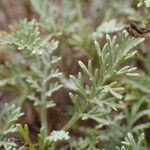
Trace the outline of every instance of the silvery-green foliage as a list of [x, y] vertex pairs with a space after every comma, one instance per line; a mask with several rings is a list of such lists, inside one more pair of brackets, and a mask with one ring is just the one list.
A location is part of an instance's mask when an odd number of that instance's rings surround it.
[[[39, 150], [51, 150], [52, 143], [55, 142], [68, 140], [70, 138], [69, 133], [70, 132], [66, 132], [62, 130], [54, 130], [49, 134], [51, 135], [46, 136], [44, 131], [43, 128], [44, 127], [42, 127], [39, 134], [38, 135], [39, 146]], [[17, 124], [16, 127], [16, 128], [18, 132], [24, 140], [30, 150], [35, 150], [35, 145], [33, 144], [31, 139], [30, 138], [30, 132], [28, 127], [29, 126], [25, 124], [23, 127], [21, 124]]]
[[138, 22], [142, 25], [146, 25], [149, 24], [150, 18], [150, 10], [149, 12], [150, 4], [150, 0], [138, 0], [136, 4], [137, 4], [137, 6], [138, 8], [139, 6], [142, 11], [142, 16], [140, 12], [137, 12], [131, 15], [129, 19], [133, 21]]
[[76, 20], [77, 16], [77, 11], [74, 6], [75, 6], [75, 1], [73, 0], [62, 0], [62, 7], [61, 12], [58, 12], [62, 15], [60, 16], [61, 22], [61, 29], [62, 27], [61, 32], [63, 32], [64, 34], [67, 33], [73, 33], [75, 31], [77, 24]]
[[[104, 3], [105, 5], [104, 0], [92, 0], [91, 3], [91, 7], [90, 11], [91, 9], [92, 18], [96, 19], [101, 18], [101, 15], [104, 14], [104, 11], [101, 11], [102, 9], [103, 7], [104, 9]], [[101, 12], [100, 14], [99, 12], [100, 10]]]
[[93, 40], [90, 32], [90, 28], [88, 26], [86, 22], [82, 22], [82, 20], [80, 23], [76, 24], [75, 33], [74, 31], [72, 35], [71, 33], [71, 38], [67, 41], [69, 41], [69, 45], [73, 46], [74, 47], [79, 47], [81, 49], [85, 50], [89, 54], [93, 56], [93, 52], [95, 54], [91, 49], [93, 49]]
[[105, 116], [113, 110], [115, 110], [118, 108], [123, 108], [124, 106], [122, 102], [123, 101], [118, 101], [123, 98], [122, 97], [121, 93], [124, 89], [118, 85], [116, 81], [112, 81], [111, 83], [108, 83], [108, 79], [109, 81], [112, 77], [123, 76], [121, 75], [128, 76], [137, 76], [138, 74], [134, 72], [137, 68], [131, 68], [128, 66], [118, 69], [119, 65], [126, 61], [135, 55], [136, 51], [131, 51], [133, 47], [134, 47], [143, 41], [144, 39], [139, 38], [139, 39], [134, 38], [130, 38], [126, 32], [122, 32], [120, 39], [117, 43], [117, 35], [112, 38], [108, 35], [106, 35], [106, 38], [107, 42], [102, 49], [100, 47], [98, 43], [99, 42], [95, 42], [97, 53], [99, 60], [99, 66], [95, 70], [93, 69], [91, 61], [89, 61], [87, 67], [80, 61], [79, 60], [79, 64], [82, 70], [87, 76], [89, 78], [90, 84], [84, 86], [82, 74], [79, 72], [78, 76], [76, 79], [73, 75], [70, 76], [74, 82], [76, 86], [76, 90], [77, 94], [75, 95], [70, 93], [70, 97], [75, 106], [77, 114], [78, 113], [79, 113], [82, 119], [85, 120], [90, 118], [96, 121], [100, 124], [104, 124], [107, 125], [110, 123], [106, 120]]
[[13, 139], [5, 139], [7, 138], [3, 139], [4, 140], [0, 141], [0, 148], [4, 150], [17, 150], [16, 147], [17, 146]]
[[149, 82], [150, 84], [150, 79], [149, 75], [143, 75], [145, 74], [141, 75], [140, 77], [134, 78], [124, 79], [124, 81], [123, 82], [127, 84], [132, 86], [133, 89], [137, 89], [137, 90], [146, 94], [150, 94], [150, 86]]
[[53, 27], [51, 28], [55, 28], [55, 21], [58, 16], [58, 9], [54, 4], [50, 4], [48, 0], [31, 0], [31, 2], [35, 10], [37, 11], [41, 18], [44, 23], [49, 24]]
[[[43, 108], [41, 113], [42, 125], [44, 126], [46, 119], [44, 121], [44, 112], [47, 108], [54, 107], [55, 103], [51, 100], [49, 102], [49, 98], [53, 95], [52, 94], [61, 88], [62, 86], [59, 81], [60, 77], [61, 79], [62, 74], [57, 67], [57, 63], [59, 62], [61, 58], [53, 54], [55, 49], [58, 47], [58, 41], [52, 40], [50, 35], [49, 37], [44, 38], [40, 35], [38, 26], [36, 22], [35, 21], [31, 21], [27, 22], [25, 19], [21, 24], [21, 26], [19, 29], [15, 29], [12, 31], [11, 40], [9, 35], [6, 35], [2, 41], [2, 44], [9, 46], [12, 46], [16, 48], [20, 51], [22, 58], [23, 58], [21, 63], [23, 62], [27, 63], [27, 61], [29, 62], [30, 72], [25, 73], [25, 71], [18, 75], [18, 71], [20, 71], [20, 67], [14, 69], [18, 70], [17, 71], [17, 75], [13, 74], [15, 76], [11, 76], [10, 79], [3, 80], [2, 85], [4, 85], [8, 83], [15, 82], [16, 78], [18, 79], [19, 77], [26, 80], [31, 86], [30, 90], [31, 94], [27, 93], [28, 95], [27, 97], [33, 101], [35, 105], [39, 105]], [[25, 141], [33, 147], [31, 141], [30, 143], [28, 138], [29, 134], [28, 127], [26, 126], [23, 128], [22, 126], [18, 126], [18, 132], [23, 133], [23, 137]]]
[[[150, 99], [146, 96], [142, 96], [144, 97], [138, 97], [139, 99], [134, 102], [134, 100], [131, 104], [130, 107], [128, 107], [126, 106], [121, 113], [117, 113], [114, 117], [107, 116], [109, 117], [106, 119], [110, 121], [110, 125], [109, 128], [106, 129], [101, 131], [101, 135], [100, 137], [102, 141], [108, 142], [108, 144], [104, 147], [107, 149], [113, 149], [117, 146], [115, 145], [120, 145], [121, 143], [120, 139], [124, 138], [127, 133], [129, 132], [135, 134], [141, 132], [141, 131], [144, 132], [144, 130], [150, 127], [150, 123], [149, 122], [137, 123], [141, 118], [143, 118], [147, 117], [150, 113], [150, 109], [148, 108], [142, 109], [142, 107], [146, 104], [148, 104], [148, 99]], [[122, 122], [125, 122], [123, 125]], [[128, 103], [130, 102], [129, 100]], [[109, 140], [112, 139], [111, 141]]]
[[5, 87], [7, 90], [7, 86], [10, 85], [14, 86], [19, 93], [18, 103], [22, 104], [24, 101], [28, 93], [28, 87], [24, 79], [30, 74], [30, 72], [27, 68], [28, 64], [30, 61], [30, 56], [36, 47], [38, 47], [40, 39], [39, 31], [38, 30], [38, 25], [36, 21], [34, 20], [28, 22], [27, 20], [23, 20], [18, 26], [18, 28], [12, 27], [11, 29], [11, 33], [7, 34], [4, 34], [0, 39], [0, 43], [4, 46], [8, 48], [18, 49], [18, 53], [17, 54], [14, 50], [13, 52], [15, 53], [15, 58], [11, 58], [11, 60], [5, 63], [4, 68], [1, 73], [1, 78], [0, 85], [1, 87]]
[[93, 36], [96, 40], [98, 38], [102, 38], [104, 35], [116, 32], [123, 30], [123, 29], [125, 26], [123, 24], [119, 23], [115, 20], [113, 20], [115, 19], [104, 22], [98, 26], [95, 33], [93, 33]]
[[2, 69], [0, 74], [1, 78], [0, 83], [1, 90], [10, 89], [7, 87], [12, 86], [16, 89], [16, 91], [19, 93], [17, 98], [14, 99], [14, 101], [16, 101], [19, 105], [23, 105], [22, 104], [26, 98], [26, 97], [28, 94], [28, 88], [27, 84], [24, 79], [28, 76], [29, 72], [26, 68], [24, 64], [24, 59], [20, 54], [18, 57], [14, 58], [8, 62], [3, 65], [3, 69]]
[[60, 8], [55, 4], [46, 0], [31, 0], [32, 5], [36, 11], [39, 15], [41, 20], [41, 25], [46, 29], [49, 31], [59, 32], [63, 32], [64, 33], [69, 32], [74, 30], [74, 20], [76, 16], [76, 12], [73, 6], [76, 3], [72, 0], [62, 0], [61, 3], [62, 7]]
[[110, 10], [109, 14], [111, 11], [111, 17], [114, 16], [118, 16], [123, 14], [126, 15], [130, 16], [131, 15], [135, 13], [135, 10], [131, 7], [132, 5], [132, 1], [128, 0], [124, 1], [120, 0], [111, 0], [110, 3]]
[[139, 2], [137, 6], [139, 7], [144, 4], [146, 7], [150, 7], [150, 0], [139, 0]]
[[86, 150], [84, 149], [89, 150], [97, 150], [100, 148], [96, 148], [97, 145], [100, 141], [100, 131], [96, 129], [86, 128], [88, 129], [84, 129], [85, 131], [85, 137], [81, 137], [78, 139], [73, 141], [70, 146], [72, 150], [73, 149], [74, 150], [74, 149], [76, 150], [80, 149], [81, 150]]
[[[55, 91], [59, 90], [62, 86], [58, 81], [51, 81], [54, 79], [59, 78], [62, 74], [55, 66], [61, 58], [53, 55], [53, 51], [57, 48], [58, 44], [58, 41], [51, 40], [50, 36], [46, 38], [42, 38], [40, 34], [38, 25], [37, 24], [34, 20], [28, 22], [27, 20], [22, 20], [21, 24], [19, 29], [13, 29], [12, 31], [12, 35], [7, 35], [3, 37], [5, 38], [1, 40], [2, 44], [9, 46], [13, 46], [20, 50], [22, 55], [23, 60], [27, 63], [27, 61], [31, 62], [32, 64], [30, 68], [31, 68], [31, 72], [27, 74], [25, 71], [23, 73], [15, 75], [10, 78], [1, 81], [4, 86], [4, 82], [15, 82], [15, 79], [19, 77], [22, 78], [27, 78], [28, 83], [30, 83], [32, 88], [36, 90], [37, 91], [32, 93], [32, 94], [27, 97], [34, 101], [36, 105], [43, 105], [43, 103], [44, 103], [47, 108], [55, 106], [56, 105], [52, 103], [52, 101], [47, 102], [49, 101], [43, 100], [45, 101], [41, 103], [42, 99], [47, 99], [47, 97], [51, 97], [51, 96]], [[41, 99], [39, 99], [36, 95], [37, 93], [35, 92], [43, 93], [41, 94]], [[16, 69], [20, 68], [21, 67], [17, 67]]]
[[[59, 70], [53, 66], [58, 63], [58, 61], [62, 58], [53, 55], [53, 51], [57, 48], [58, 44], [58, 41], [51, 40], [50, 43], [48, 38], [40, 43], [40, 45], [37, 50], [32, 52], [35, 57], [35, 62], [32, 63], [31, 68], [32, 71], [35, 76], [35, 77], [30, 76], [27, 78], [27, 82], [30, 83], [33, 90], [33, 92], [27, 97], [33, 101], [35, 105], [43, 105], [47, 108], [55, 106], [55, 104], [51, 101], [47, 101], [47, 98], [53, 96], [51, 95], [62, 87], [62, 86], [59, 81], [53, 81], [53, 79], [58, 79], [60, 78], [62, 74]], [[40, 98], [35, 94], [40, 93]], [[35, 93], [34, 91], [35, 89]]]
[[70, 138], [69, 133], [70, 132], [66, 132], [62, 130], [53, 130], [47, 138], [48, 141], [51, 142], [57, 142], [63, 140], [68, 140]]
[[150, 0], [145, 0], [144, 2], [146, 6], [146, 7], [150, 7]]
[[[101, 141], [108, 144], [105, 148], [109, 150], [114, 148], [118, 145], [120, 145], [120, 139], [123, 139], [127, 132], [136, 133], [150, 126], [150, 123], [136, 124], [136, 122], [141, 118], [149, 115], [149, 108], [143, 109], [143, 105], [148, 102], [148, 96], [143, 97], [137, 102], [133, 102], [129, 108], [122, 102], [124, 89], [121, 82], [116, 82], [116, 77], [126, 76], [127, 78], [130, 76], [134, 77], [139, 75], [135, 73], [136, 67], [125, 66], [124, 68], [119, 66], [135, 55], [136, 51], [130, 51], [144, 40], [143, 38], [130, 38], [126, 32], [122, 32], [120, 36], [115, 36], [111, 38], [109, 35], [106, 35], [106, 44], [101, 48], [96, 40], [95, 44], [99, 61], [96, 69], [90, 60], [87, 65], [79, 61], [79, 65], [84, 73], [78, 73], [78, 77], [71, 76], [72, 81], [67, 83], [75, 91], [69, 94], [75, 109], [74, 117], [62, 129], [52, 131], [49, 135], [45, 131], [46, 125], [42, 124], [40, 132], [38, 135], [38, 146], [40, 150], [50, 150], [52, 145], [60, 141], [69, 139], [69, 132], [67, 132], [76, 122], [80, 117], [83, 120], [91, 119], [97, 122], [95, 129], [87, 129], [87, 133], [71, 144], [74, 149], [83, 149], [94, 150]], [[37, 105], [41, 106], [41, 113], [44, 105], [45, 109], [55, 106], [55, 104], [50, 98], [54, 93], [62, 87], [59, 81], [63, 74], [57, 68], [57, 64], [60, 60], [60, 57], [54, 56], [54, 51], [58, 46], [58, 41], [52, 40], [51, 36], [44, 38], [40, 35], [38, 25], [35, 21], [29, 21], [24, 20], [18, 29], [12, 29], [11, 35], [6, 35], [1, 39], [1, 43], [5, 45], [15, 47], [23, 55], [22, 60], [27, 62], [29, 60], [30, 73], [25, 71], [23, 67], [19, 67], [19, 63], [14, 63], [10, 62], [10, 69], [12, 72], [8, 78], [1, 81], [0, 84], [2, 86], [9, 84], [14, 84], [19, 77], [21, 86], [24, 78], [31, 85], [29, 98]], [[62, 0], [61, 3], [62, 7], [60, 8], [48, 0], [30, 0], [34, 8], [39, 15], [41, 20], [41, 26], [50, 31], [59, 32], [69, 36], [69, 41], [65, 39], [65, 42], [61, 45], [77, 47], [93, 52], [92, 40], [93, 39], [90, 33], [91, 28], [87, 26], [88, 18], [82, 14], [83, 9], [79, 7], [81, 1], [67, 0]], [[104, 14], [103, 19], [104, 19], [103, 23], [98, 26], [95, 34], [97, 40], [106, 34], [121, 31], [125, 26], [115, 20], [107, 21], [112, 17], [120, 16], [120, 14], [129, 15], [134, 14], [134, 10], [131, 6], [131, 1], [114, 0], [110, 0], [108, 4], [109, 9]], [[132, 150], [134, 149], [145, 150], [140, 142], [143, 138], [143, 134], [138, 141], [129, 133], [120, 150]], [[17, 125], [18, 132], [23, 138], [30, 150], [34, 150], [35, 146], [31, 141], [28, 125], [23, 126]], [[149, 94], [148, 78], [140, 80], [128, 80], [131, 85], [145, 94]], [[16, 146], [13, 140], [4, 138], [2, 134], [3, 141], [0, 144], [2, 146], [9, 150]], [[100, 3], [105, 0], [93, 0], [91, 3], [94, 8], [97, 8]], [[111, 111], [115, 111], [119, 108], [124, 108], [121, 113], [114, 114], [110, 115]], [[11, 127], [4, 132], [8, 133], [16, 131], [15, 126], [9, 126]], [[143, 0], [142, 3], [149, 7], [148, 0]], [[88, 79], [85, 84], [84, 80], [85, 74]], [[10, 121], [15, 115], [11, 118], [7, 117]], [[41, 116], [41, 120], [45, 117]], [[72, 82], [74, 82], [72, 87]]]
[[52, 51], [57, 48], [58, 42], [54, 42], [54, 41], [49, 42], [51, 38], [51, 36], [49, 36], [45, 38], [42, 37], [39, 31], [39, 27], [38, 23], [34, 20], [29, 21], [25, 20], [21, 21], [19, 29], [13, 28], [12, 27], [11, 34], [5, 35], [1, 38], [1, 43], [2, 45], [11, 46], [15, 48], [16, 48], [22, 52], [24, 57], [21, 59], [27, 59], [23, 61], [25, 61], [31, 57], [35, 54], [41, 54], [44, 50], [50, 53], [54, 52]]
[[[67, 140], [71, 137], [69, 137], [69, 132], [66, 132], [62, 130], [54, 130], [49, 134], [51, 135], [46, 136], [44, 131], [43, 128], [44, 127], [42, 127], [39, 134], [38, 133], [39, 150], [51, 150], [52, 143], [55, 142]], [[29, 126], [25, 124], [23, 127], [21, 124], [17, 124], [16, 126], [17, 130], [20, 135], [24, 140], [30, 150], [35, 150], [35, 145], [33, 144], [31, 139], [30, 138], [30, 132], [28, 127]]]
[[23, 49], [27, 50], [22, 52], [26, 53], [24, 52], [28, 53], [26, 51], [30, 52], [37, 46], [40, 41], [39, 33], [37, 25], [38, 24], [34, 21], [36, 20], [33, 20], [29, 22], [26, 20], [22, 20], [20, 24], [19, 29], [13, 28], [12, 26], [11, 30], [11, 34], [7, 35], [4, 35], [1, 39], [1, 43], [4, 45], [8, 46], [12, 46], [18, 49], [19, 50], [25, 50]]
[[[16, 85], [14, 84], [18, 81], [15, 81], [19, 79], [17, 78], [25, 77], [24, 70], [25, 72], [25, 68], [23, 67], [21, 67], [20, 63], [22, 63], [21, 59], [23, 58], [19, 56], [20, 57], [15, 58], [17, 59], [12, 59], [11, 61], [6, 63], [4, 67], [3, 65], [3, 71], [2, 69], [1, 72], [4, 71], [4, 69], [8, 69], [10, 71], [9, 74], [5, 74], [5, 78], [0, 80], [0, 86], [4, 86], [8, 84], [9, 85]], [[2, 78], [4, 75], [1, 73]]]
[[136, 51], [130, 52], [132, 48], [139, 44], [140, 43], [144, 40], [143, 38], [139, 38], [129, 37], [127, 32], [123, 32], [120, 39], [118, 43], [117, 42], [117, 36], [114, 36], [111, 40], [110, 36], [106, 35], [107, 42], [104, 46], [102, 50], [101, 49], [97, 43], [96, 41], [95, 45], [96, 43], [96, 48], [99, 56], [100, 70], [100, 75], [103, 81], [110, 77], [114, 75], [120, 76], [121, 75], [134, 76], [138, 76], [136, 75], [138, 74], [133, 72], [137, 69], [134, 67], [135, 68], [130, 68], [130, 66], [126, 66], [118, 70], [117, 69], [118, 65], [126, 61], [131, 58], [135, 55]]
[[149, 96], [148, 98], [148, 96], [144, 96], [140, 99], [138, 99], [140, 100], [134, 103], [133, 101], [131, 108], [131, 110], [128, 109], [130, 108], [127, 108], [124, 110], [125, 116], [126, 119], [129, 132], [133, 132], [138, 133], [136, 132], [143, 131], [145, 129], [150, 127], [150, 122], [141, 123], [136, 125], [136, 122], [142, 118], [149, 116], [150, 112], [150, 108], [146, 108], [142, 109], [142, 107], [143, 105], [148, 103]]
[[[94, 21], [100, 20], [98, 19], [105, 21], [109, 21], [111, 19], [115, 18], [119, 16], [124, 16], [124, 15], [129, 17], [134, 14], [135, 14], [135, 11], [133, 7], [132, 6], [132, 2], [134, 1], [128, 0], [124, 1], [120, 0], [93, 0], [91, 1], [92, 5], [91, 7], [92, 11], [92, 17], [96, 18], [97, 20]], [[108, 11], [105, 11], [106, 10]]]
[[106, 142], [108, 144], [104, 145], [104, 146], [106, 150], [113, 149], [115, 149], [116, 145], [120, 145], [121, 143], [121, 139], [126, 135], [127, 131], [128, 125], [124, 124], [121, 123], [125, 120], [125, 116], [123, 112], [118, 112], [112, 117], [113, 116], [109, 116], [108, 115], [107, 120], [109, 120], [110, 124], [111, 125], [107, 128], [103, 130], [100, 130], [100, 141]]
[[139, 134], [137, 141], [130, 132], [129, 134], [128, 132], [127, 136], [123, 142], [122, 140], [122, 145], [124, 145], [120, 147], [122, 148], [117, 147], [116, 150], [148, 150], [148, 147], [147, 149], [145, 145], [144, 147], [144, 134], [143, 132], [140, 136]]
[[38, 133], [39, 148], [40, 150], [44, 150], [46, 149], [51, 150], [51, 147], [53, 142], [57, 142], [64, 141], [70, 139], [69, 132], [66, 132], [62, 130], [54, 130], [49, 134], [51, 135], [46, 136], [44, 132], [44, 130], [42, 127], [39, 134]]
[[12, 105], [5, 104], [5, 106], [1, 112], [0, 117], [0, 129], [1, 127], [0, 134], [0, 148], [5, 148], [3, 149], [10, 150], [15, 149], [16, 145], [14, 142], [14, 139], [10, 139], [6, 138], [6, 135], [10, 133], [16, 132], [16, 128], [15, 124], [19, 117], [20, 117], [24, 114], [22, 113], [21, 112], [21, 108], [16, 106], [17, 105], [12, 104]]

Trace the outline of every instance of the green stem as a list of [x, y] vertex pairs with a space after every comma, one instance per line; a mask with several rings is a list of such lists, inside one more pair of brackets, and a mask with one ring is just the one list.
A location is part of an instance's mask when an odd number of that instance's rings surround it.
[[[44, 83], [44, 79], [43, 77], [42, 81], [43, 79], [42, 84], [41, 99], [42, 103], [41, 108], [41, 125], [44, 129], [45, 134], [47, 137], [48, 133], [48, 128], [47, 115], [46, 100], [46, 90], [47, 92], [46, 86], [47, 88], [45, 81]], [[44, 75], [46, 78], [47, 74], [47, 70], [45, 67], [44, 71]]]
[[41, 126], [43, 127], [46, 137], [48, 134], [48, 130], [47, 117], [47, 108], [46, 110], [45, 105], [42, 105], [41, 108]]
[[[83, 114], [85, 110], [86, 110], [90, 103], [88, 102], [91, 100], [86, 99], [86, 103], [85, 103], [83, 108], [81, 108], [83, 109], [78, 112], [76, 112], [68, 122], [62, 129], [62, 130], [67, 131], [80, 119], [82, 112]], [[91, 96], [90, 99], [94, 99], [93, 98], [96, 94], [98, 92], [98, 88], [95, 93], [93, 93], [95, 94]], [[102, 80], [101, 84], [100, 82], [100, 86], [104, 84], [105, 82], [105, 80]]]
[[[80, 113], [75, 113], [73, 116], [68, 122], [62, 129], [62, 130], [67, 131], [80, 119]], [[51, 149], [52, 150], [56, 150], [56, 144], [58, 143], [53, 143]]]
[[[72, 125], [76, 125], [75, 124], [81, 117], [81, 115], [86, 109], [89, 105], [89, 103], [86, 103], [80, 112], [76, 112], [72, 117], [65, 125], [62, 129], [62, 130], [67, 131], [72, 127], [74, 126]], [[56, 148], [56, 144], [58, 143], [53, 143], [51, 149], [51, 150], [55, 150]]]
[[75, 113], [73, 116], [68, 122], [62, 129], [62, 130], [67, 131], [79, 120], [80, 116], [80, 114], [79, 113]]
[[84, 113], [84, 112], [87, 108], [89, 105], [88, 100], [86, 100], [86, 103], [85, 103], [83, 108], [78, 112], [76, 112], [68, 122], [62, 129], [62, 130], [67, 131], [72, 127], [73, 127], [74, 124], [81, 118], [81, 114]]
[[[62, 130], [67, 131], [80, 119], [80, 113], [75, 113], [65, 126], [62, 128]], [[56, 147], [57, 143], [52, 143], [51, 150], [56, 150]]]
[[[72, 127], [73, 127], [73, 124], [74, 126], [76, 122], [81, 118], [81, 114], [84, 113], [87, 108], [90, 104], [89, 101], [91, 101], [87, 98], [86, 97], [86, 102], [80, 111], [75, 113], [72, 117], [65, 125], [62, 129], [62, 130], [67, 131]], [[51, 150], [55, 150], [56, 148], [56, 144], [58, 143], [53, 143], [51, 149]], [[93, 93], [90, 98], [91, 99], [95, 96], [98, 91], [98, 88], [95, 93], [94, 92], [94, 96]], [[101, 87], [105, 82], [106, 80], [103, 79], [100, 84]]]

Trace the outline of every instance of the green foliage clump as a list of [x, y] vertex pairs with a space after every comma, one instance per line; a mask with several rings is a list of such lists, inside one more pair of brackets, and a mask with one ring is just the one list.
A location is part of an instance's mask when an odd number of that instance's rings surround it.
[[7, 140], [6, 135], [8, 135], [9, 134], [17, 131], [15, 125], [16, 121], [24, 114], [22, 113], [21, 112], [21, 108], [16, 106], [13, 103], [10, 107], [8, 104], [5, 104], [5, 106], [1, 112], [0, 117], [0, 129], [1, 127], [0, 136], [0, 148], [2, 149], [13, 150], [11, 149], [15, 150], [16, 145], [17, 146], [14, 141], [14, 139], [8, 138]]
[[[0, 148], [8, 150], [19, 148], [15, 139], [9, 138], [11, 133], [17, 132], [24, 142], [23, 148], [31, 150], [54, 150], [59, 148], [76, 150], [108, 150], [112, 149], [121, 150], [148, 150], [149, 148], [144, 133], [150, 127], [149, 118], [150, 110], [149, 99], [150, 90], [148, 58], [146, 58], [136, 50], [132, 50], [136, 47], [144, 50], [144, 42], [145, 38], [141, 37], [136, 38], [130, 36], [128, 32], [124, 30], [127, 24], [120, 20], [121, 15], [129, 21], [133, 20], [138, 22], [139, 18], [134, 16], [138, 15], [136, 9], [131, 6], [139, 2], [138, 6], [142, 5], [147, 7], [142, 8], [145, 14], [148, 14], [149, 6], [149, 1], [132, 1], [110, 0], [107, 4], [104, 0], [85, 2], [78, 0], [61, 0], [61, 8], [54, 3], [44, 0], [30, 0], [31, 4], [39, 16], [39, 22], [32, 20], [31, 21], [23, 20], [17, 28], [11, 28], [10, 33], [4, 34], [0, 40], [1, 44], [6, 48], [11, 50], [16, 53], [15, 57], [3, 65], [1, 76], [0, 87], [2, 89], [15, 87], [20, 92], [15, 100], [16, 105], [10, 105], [6, 104], [0, 115]], [[70, 118], [67, 122], [49, 130], [48, 113], [50, 109], [57, 107], [54, 96], [63, 87], [69, 90], [68, 98], [72, 101], [69, 105], [71, 111], [69, 112]], [[16, 124], [17, 120], [22, 116], [21, 107], [26, 100], [30, 100], [39, 111], [40, 126], [37, 135], [37, 140], [35, 144], [32, 140], [30, 129], [28, 124]], [[67, 78], [63, 63], [71, 56], [66, 55], [66, 49], [71, 51], [79, 50], [78, 64], [80, 68], [78, 75], [71, 75]], [[144, 67], [137, 71], [137, 67], [133, 67], [131, 60], [135, 62], [140, 62]], [[75, 136], [71, 129], [78, 124], [78, 128], [74, 129], [81, 132], [80, 136]], [[142, 18], [141, 23], [149, 22], [148, 16]], [[84, 10], [82, 6], [86, 5], [87, 2], [90, 12]], [[81, 122], [91, 121], [91, 125], [84, 126]], [[82, 52], [88, 61], [83, 60], [80, 56]], [[100, 5], [101, 3], [108, 11], [103, 11]], [[99, 9], [102, 10], [100, 15], [97, 13]], [[135, 31], [136, 33], [138, 29], [130, 29]], [[65, 109], [68, 110], [68, 104]], [[133, 59], [136, 54], [137, 58]]]

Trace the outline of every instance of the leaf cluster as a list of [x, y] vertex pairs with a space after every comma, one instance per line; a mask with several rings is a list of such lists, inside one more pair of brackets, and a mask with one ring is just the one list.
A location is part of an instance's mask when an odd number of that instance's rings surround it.
[[17, 131], [15, 125], [15, 124], [19, 118], [24, 114], [22, 113], [21, 112], [21, 108], [16, 106], [13, 104], [11, 105], [5, 104], [5, 106], [1, 112], [0, 117], [0, 129], [1, 127], [0, 136], [0, 148], [9, 149], [7, 150], [12, 150], [12, 149], [14, 150], [17, 145], [16, 145], [14, 141], [15, 141], [14, 139], [6, 138], [6, 134], [7, 135], [9, 134]]

